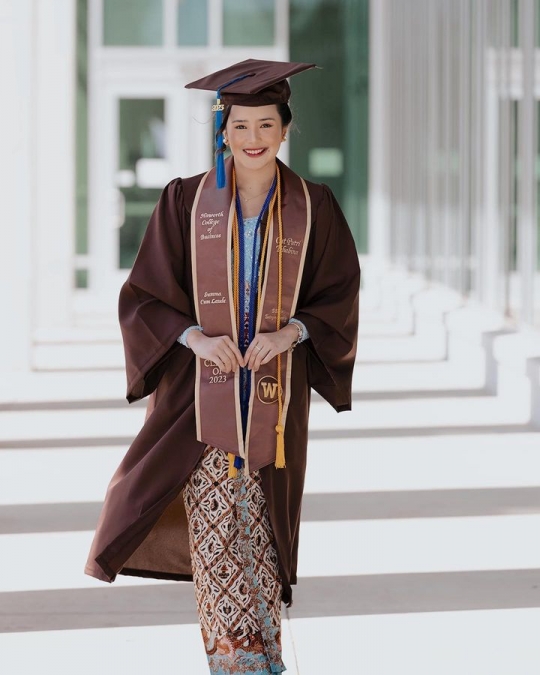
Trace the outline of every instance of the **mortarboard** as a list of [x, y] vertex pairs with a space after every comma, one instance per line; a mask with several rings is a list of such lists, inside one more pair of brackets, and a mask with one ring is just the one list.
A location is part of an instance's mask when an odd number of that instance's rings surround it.
[[[216, 91], [217, 101], [212, 109], [215, 114], [216, 135], [222, 124], [222, 114], [225, 105], [261, 106], [288, 102], [290, 95], [290, 88], [286, 78], [317, 66], [315, 64], [248, 59], [208, 75], [184, 86], [191, 88]], [[223, 156], [223, 141], [221, 133], [216, 139], [217, 147], [217, 187], [224, 187], [225, 183]]]

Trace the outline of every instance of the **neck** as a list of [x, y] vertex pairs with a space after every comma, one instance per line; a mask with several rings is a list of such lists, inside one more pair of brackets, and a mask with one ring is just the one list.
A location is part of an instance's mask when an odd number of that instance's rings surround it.
[[269, 189], [276, 173], [276, 162], [257, 170], [251, 170], [241, 166], [235, 165], [236, 183], [238, 188], [244, 195], [257, 194]]

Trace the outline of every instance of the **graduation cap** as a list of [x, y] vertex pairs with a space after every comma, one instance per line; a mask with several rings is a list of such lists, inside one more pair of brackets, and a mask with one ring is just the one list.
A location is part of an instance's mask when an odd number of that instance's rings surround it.
[[[216, 91], [217, 102], [212, 108], [215, 113], [216, 136], [224, 120], [222, 115], [225, 105], [238, 105], [255, 107], [288, 102], [291, 92], [286, 78], [317, 66], [315, 64], [248, 59], [208, 75], [184, 86], [188, 88]], [[222, 133], [217, 138], [217, 187], [224, 187], [225, 181]]]

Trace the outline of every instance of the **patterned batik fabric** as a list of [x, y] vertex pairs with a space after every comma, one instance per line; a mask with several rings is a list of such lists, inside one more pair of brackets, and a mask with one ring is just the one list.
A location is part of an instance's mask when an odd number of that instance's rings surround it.
[[236, 478], [228, 478], [228, 457], [225, 451], [207, 446], [200, 461], [184, 487], [184, 498], [189, 526], [190, 548], [196, 599], [201, 629], [211, 675], [269, 675], [286, 670], [281, 658], [281, 601], [282, 587], [274, 541], [259, 472], [255, 471], [246, 475], [243, 469], [239, 470]]

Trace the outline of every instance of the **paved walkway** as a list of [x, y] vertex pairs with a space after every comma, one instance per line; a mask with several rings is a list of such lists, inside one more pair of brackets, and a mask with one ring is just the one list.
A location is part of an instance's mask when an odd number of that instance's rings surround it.
[[[486, 389], [482, 352], [472, 342], [454, 346], [449, 359], [440, 320], [418, 323], [411, 333], [410, 301], [397, 282], [389, 292], [368, 276], [361, 304], [361, 335], [354, 388], [354, 412], [337, 415], [317, 398], [312, 407], [309, 459], [300, 546], [299, 579], [293, 608], [283, 614], [284, 656], [290, 675], [537, 675], [540, 669], [540, 431], [529, 424], [530, 408], [527, 388], [517, 375], [504, 378], [496, 396]], [[120, 345], [114, 342], [93, 348], [79, 344], [43, 347], [40, 362], [60, 366], [91, 352], [88, 370], [53, 370], [22, 378], [3, 377], [0, 384], [0, 674], [5, 675], [148, 675], [207, 675], [191, 584], [120, 577], [111, 587], [83, 575], [82, 570], [107, 482], [143, 419], [144, 407], [124, 404]]]

